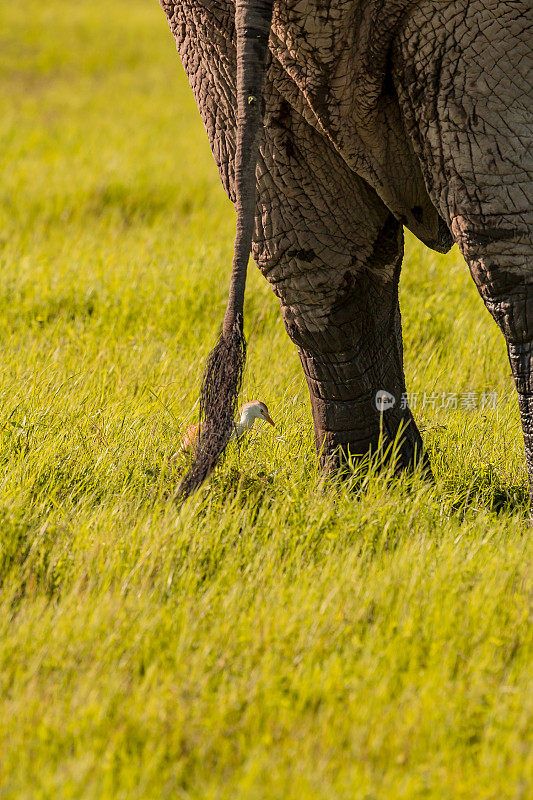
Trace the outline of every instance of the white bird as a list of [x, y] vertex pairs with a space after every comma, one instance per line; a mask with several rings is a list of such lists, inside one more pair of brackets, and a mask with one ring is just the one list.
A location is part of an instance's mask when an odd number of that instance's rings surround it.
[[[252, 428], [256, 419], [262, 420], [267, 422], [274, 426], [275, 424], [270, 415], [266, 404], [260, 401], [253, 401], [245, 403], [239, 410], [240, 416], [239, 421], [234, 423], [234, 429], [230, 439], [240, 439], [246, 432]], [[188, 427], [181, 440], [179, 452], [183, 453], [193, 449], [200, 434], [200, 423]]]

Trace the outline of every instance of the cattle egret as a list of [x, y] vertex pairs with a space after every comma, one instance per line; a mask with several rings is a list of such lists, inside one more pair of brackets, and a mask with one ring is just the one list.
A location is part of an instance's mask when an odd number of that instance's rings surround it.
[[[252, 401], [246, 403], [239, 409], [240, 417], [239, 421], [234, 423], [234, 427], [231, 439], [240, 439], [246, 432], [252, 428], [256, 419], [262, 420], [267, 422], [274, 426], [274, 423], [270, 415], [266, 404], [260, 401]], [[200, 424], [196, 424], [189, 427], [181, 439], [179, 452], [183, 453], [193, 449], [196, 444], [200, 431]]]

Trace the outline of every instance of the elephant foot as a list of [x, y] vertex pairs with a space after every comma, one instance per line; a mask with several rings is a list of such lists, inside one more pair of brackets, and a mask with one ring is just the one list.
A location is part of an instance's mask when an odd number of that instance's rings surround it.
[[429, 457], [424, 449], [422, 439], [413, 417], [408, 408], [395, 407], [391, 405], [394, 395], [386, 390], [377, 390], [373, 397], [360, 398], [351, 402], [340, 402], [311, 395], [311, 399], [315, 428], [315, 441], [321, 465], [326, 471], [341, 471], [345, 467], [367, 458], [376, 458], [381, 467], [393, 463], [395, 473], [420, 468], [427, 479], [433, 478]]

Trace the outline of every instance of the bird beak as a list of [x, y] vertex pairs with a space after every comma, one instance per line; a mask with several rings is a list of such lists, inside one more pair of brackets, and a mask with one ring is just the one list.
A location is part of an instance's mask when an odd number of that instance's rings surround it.
[[271, 425], [275, 427], [275, 423], [274, 422], [268, 413], [264, 412], [263, 413], [263, 419], [270, 423]]

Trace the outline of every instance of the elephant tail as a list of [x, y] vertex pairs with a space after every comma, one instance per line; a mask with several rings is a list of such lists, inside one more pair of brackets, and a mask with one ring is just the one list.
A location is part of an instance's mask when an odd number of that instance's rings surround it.
[[256, 208], [256, 173], [258, 137], [262, 122], [262, 92], [268, 52], [268, 41], [272, 17], [273, 0], [236, 0], [235, 24], [237, 37], [237, 128], [235, 170], [235, 188], [237, 220], [233, 264], [228, 300], [221, 334], [216, 345], [209, 356], [204, 375], [200, 397], [200, 433], [191, 467], [178, 487], [177, 496], [183, 501], [196, 490], [214, 469], [232, 434], [246, 357], [246, 344], [243, 328], [244, 297], [248, 262], [251, 250]]

